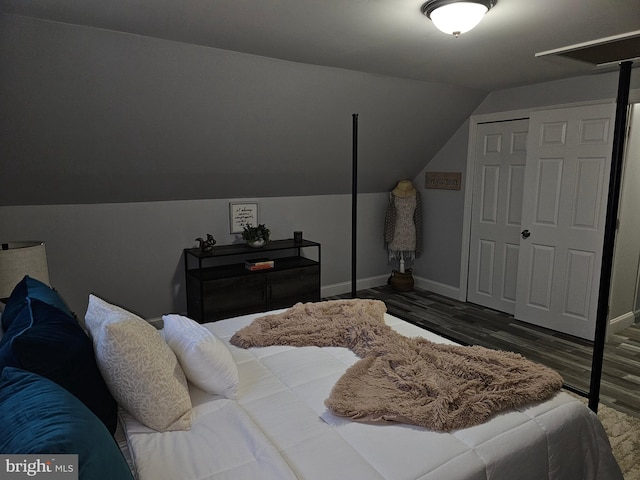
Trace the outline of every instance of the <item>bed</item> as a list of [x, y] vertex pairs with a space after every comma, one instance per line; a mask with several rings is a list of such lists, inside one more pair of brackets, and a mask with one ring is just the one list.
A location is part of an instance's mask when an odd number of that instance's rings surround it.
[[[139, 480], [306, 479], [445, 479], [449, 480], [514, 479], [623, 479], [605, 433], [596, 415], [570, 395], [559, 391], [547, 400], [502, 412], [479, 425], [442, 433], [411, 424], [392, 422], [377, 424], [357, 422], [330, 412], [325, 403], [335, 384], [359, 358], [348, 348], [273, 346], [242, 349], [229, 343], [234, 334], [265, 314], [254, 314], [204, 324], [205, 328], [226, 344], [236, 366], [239, 380], [235, 399], [207, 393], [190, 382], [188, 386], [192, 407], [190, 429], [159, 432], [145, 425], [121, 408], [120, 417], [135, 474]], [[423, 338], [446, 345], [453, 342], [385, 313], [384, 322], [401, 335]]]

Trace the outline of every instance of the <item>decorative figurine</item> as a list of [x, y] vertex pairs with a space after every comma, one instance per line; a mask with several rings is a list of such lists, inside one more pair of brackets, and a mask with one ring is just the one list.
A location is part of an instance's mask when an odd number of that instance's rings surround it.
[[196, 238], [195, 240], [199, 242], [199, 247], [202, 252], [209, 252], [213, 251], [214, 245], [216, 244], [216, 240], [214, 238], [211, 234], [207, 234], [207, 236], [206, 240], [201, 237]]

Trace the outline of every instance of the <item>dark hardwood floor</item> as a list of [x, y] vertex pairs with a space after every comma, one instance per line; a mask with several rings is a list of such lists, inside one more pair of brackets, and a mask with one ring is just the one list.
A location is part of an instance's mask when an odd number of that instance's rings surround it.
[[[553, 368], [563, 376], [566, 385], [587, 392], [589, 388], [592, 356], [592, 343], [581, 339], [518, 321], [510, 315], [475, 305], [458, 301], [427, 291], [416, 289], [410, 292], [397, 292], [387, 286], [357, 291], [357, 298], [375, 298], [385, 302], [389, 313], [460, 343], [516, 352], [530, 359]], [[600, 397], [600, 402], [625, 413], [640, 417], [640, 324], [635, 325], [610, 336], [606, 343]], [[331, 298], [348, 298], [351, 294]]]

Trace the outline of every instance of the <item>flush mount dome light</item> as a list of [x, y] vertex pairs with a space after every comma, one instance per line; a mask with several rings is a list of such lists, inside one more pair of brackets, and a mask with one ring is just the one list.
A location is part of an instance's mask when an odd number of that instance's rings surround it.
[[461, 34], [467, 32], [475, 27], [482, 19], [485, 14], [496, 4], [497, 0], [430, 0], [422, 5], [421, 12], [433, 21], [435, 26], [444, 33], [451, 34], [457, 37]]

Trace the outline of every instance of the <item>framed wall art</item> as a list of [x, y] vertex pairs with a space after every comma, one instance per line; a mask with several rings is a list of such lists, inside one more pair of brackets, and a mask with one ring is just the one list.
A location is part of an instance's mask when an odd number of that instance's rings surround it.
[[229, 206], [230, 228], [230, 233], [242, 233], [244, 227], [250, 225], [257, 227], [259, 223], [259, 219], [258, 215], [259, 211], [259, 205], [256, 201], [251, 203], [230, 203]]

